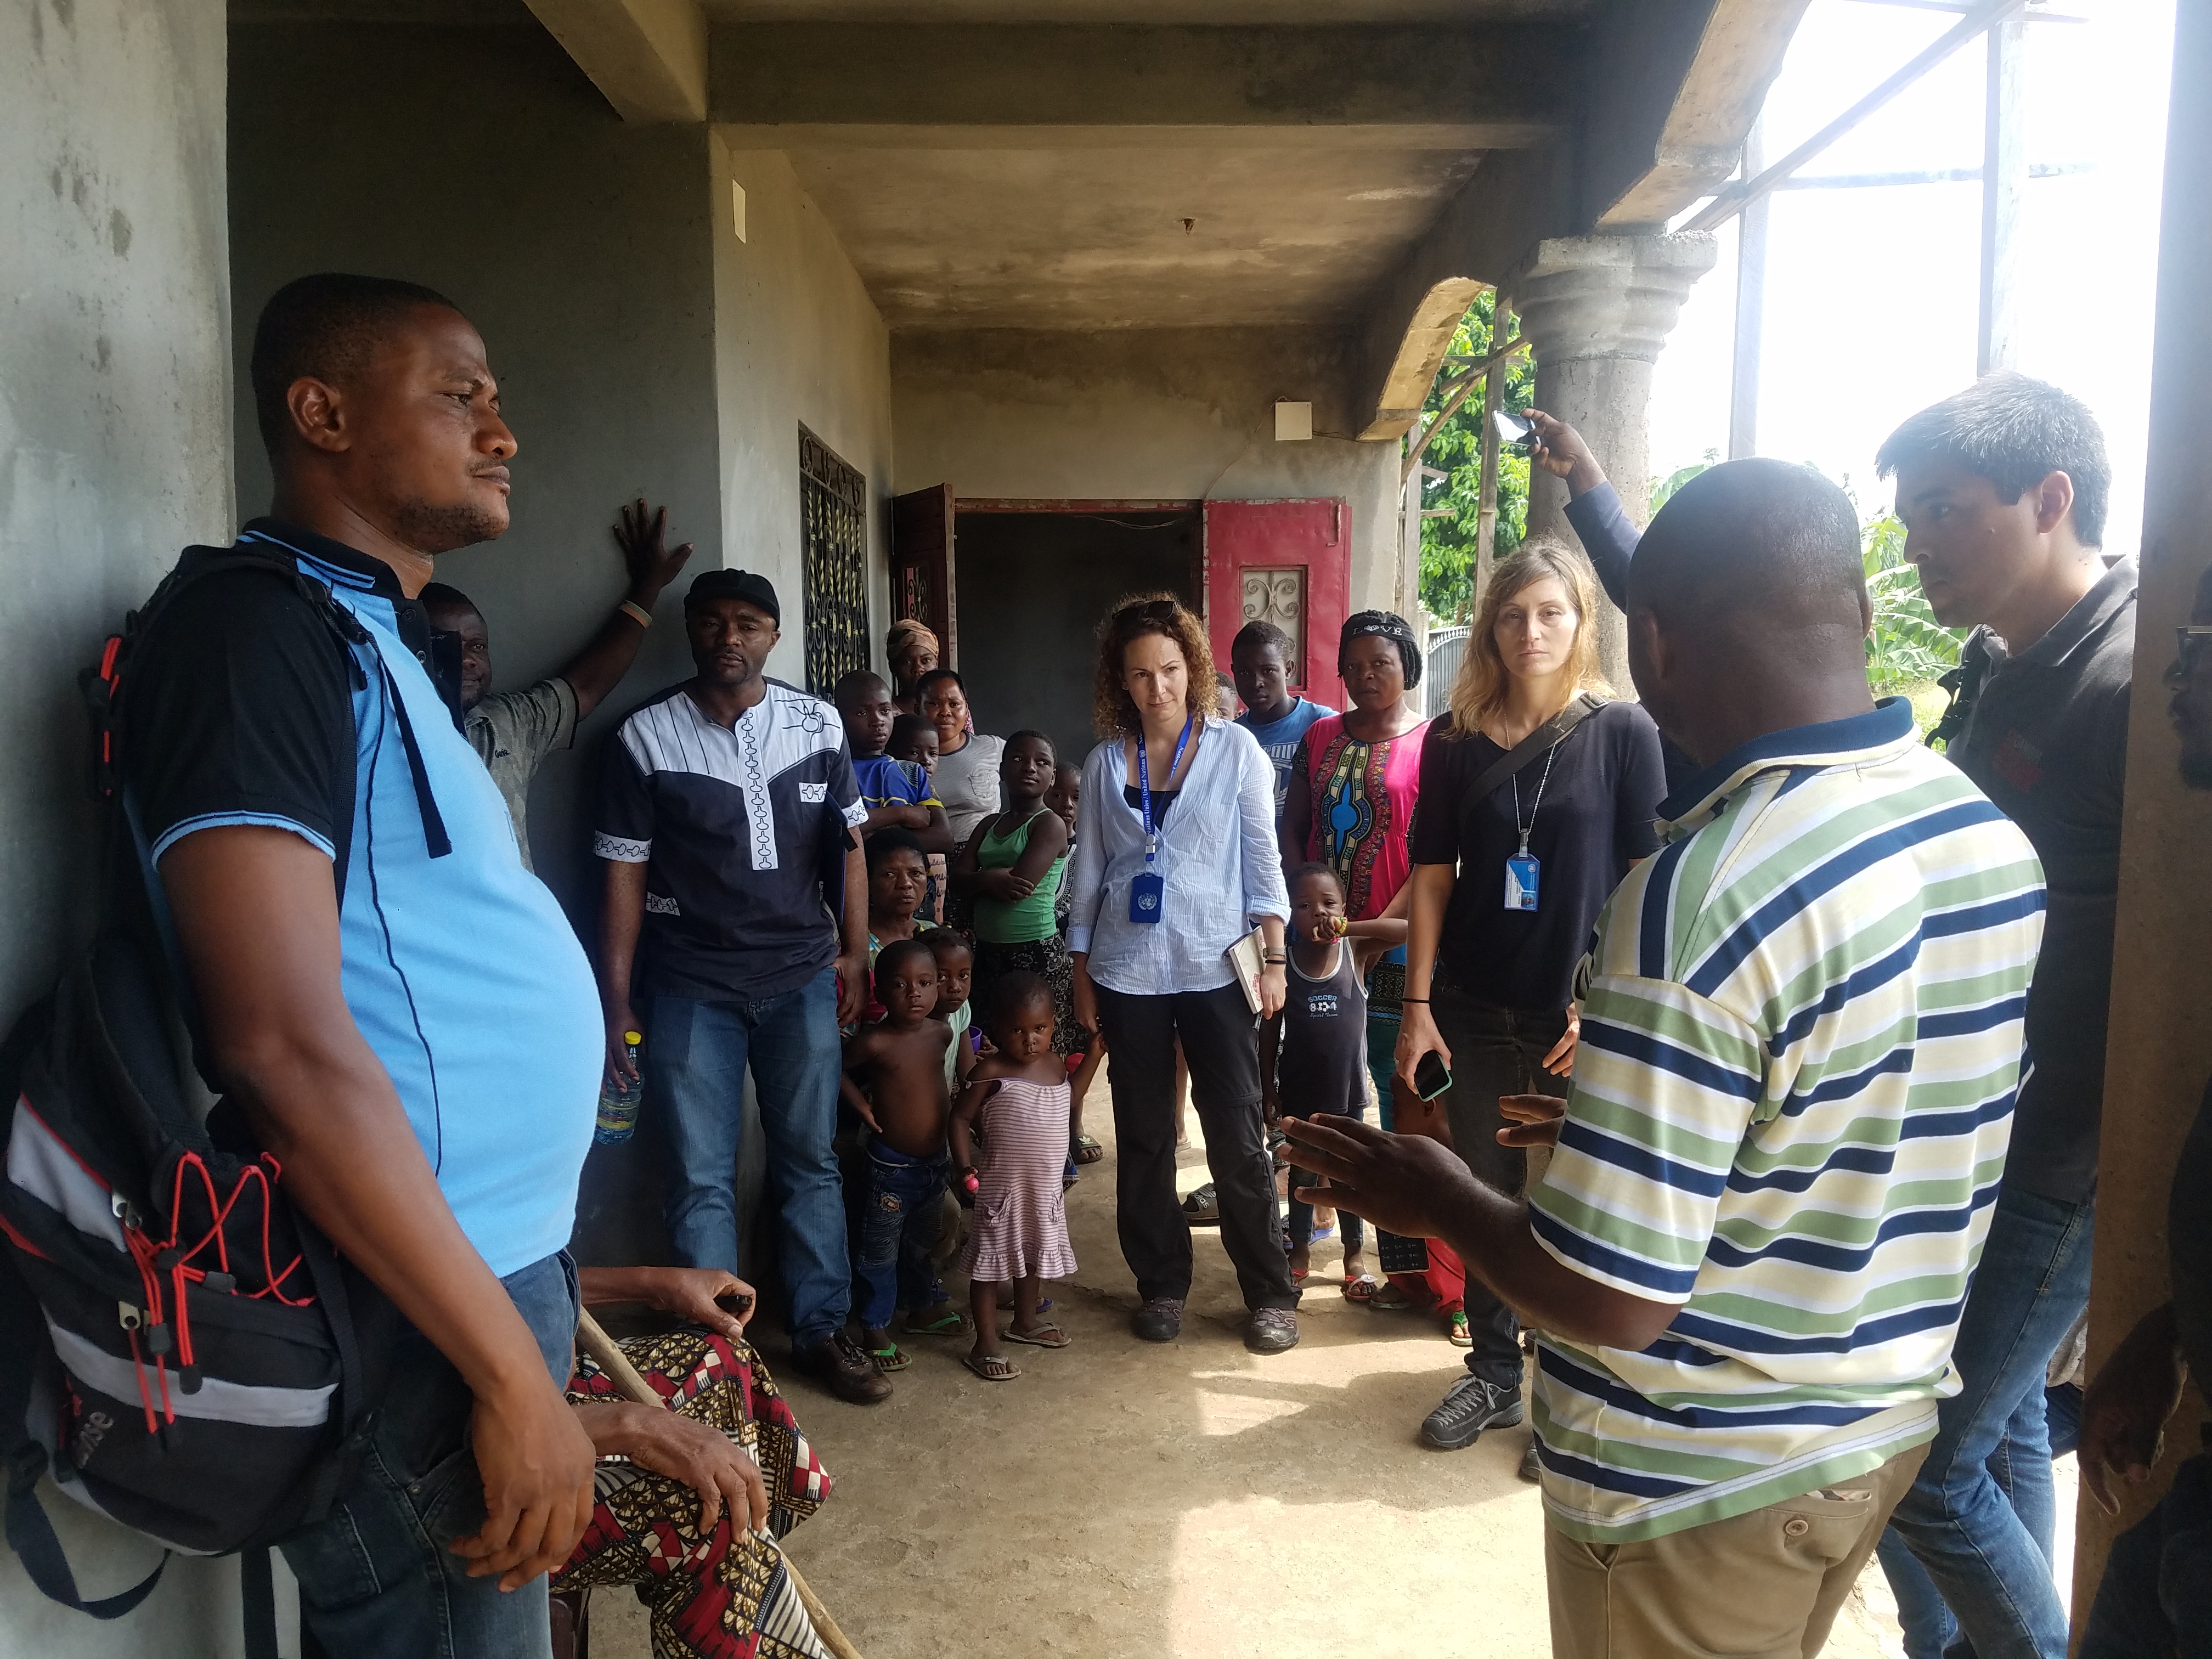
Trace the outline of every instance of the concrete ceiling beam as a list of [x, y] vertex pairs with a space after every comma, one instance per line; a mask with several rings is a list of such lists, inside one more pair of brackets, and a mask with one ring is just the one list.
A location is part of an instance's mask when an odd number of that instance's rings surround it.
[[1591, 100], [1584, 149], [1583, 216], [1596, 230], [1621, 233], [1659, 227], [1729, 177], [1809, 0], [1643, 0], [1637, 5], [1614, 8], [1597, 44], [1597, 74], [1608, 95]]
[[1358, 380], [1367, 398], [1362, 436], [1382, 441], [1411, 428], [1446, 349], [1433, 314], [1467, 282], [1497, 284], [1543, 239], [1654, 230], [1729, 177], [1809, 0], [1639, 0], [1604, 9], [1591, 41], [1577, 143], [1489, 157], [1460, 196], [1367, 302]]
[[601, 92], [624, 121], [637, 124], [702, 123], [708, 114], [708, 28], [697, 0], [527, 0], [530, 9]]
[[1459, 28], [1391, 26], [1223, 27], [724, 23], [713, 29], [710, 81], [712, 117], [741, 148], [1061, 148], [1274, 144], [1458, 150], [1526, 147], [1558, 137], [1574, 103], [1585, 33], [1573, 25], [1513, 21]]

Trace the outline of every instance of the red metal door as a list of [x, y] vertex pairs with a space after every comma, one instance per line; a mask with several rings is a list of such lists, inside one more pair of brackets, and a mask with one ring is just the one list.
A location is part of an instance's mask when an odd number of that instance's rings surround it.
[[949, 486], [940, 485], [896, 497], [892, 500], [891, 600], [894, 621], [917, 617], [939, 635], [941, 666], [957, 668], [957, 609], [954, 578], [954, 498]]
[[1347, 704], [1336, 667], [1338, 641], [1349, 607], [1349, 512], [1342, 497], [1268, 501], [1207, 501], [1204, 505], [1206, 614], [1210, 642], [1221, 671], [1227, 672], [1231, 641], [1247, 622], [1261, 618], [1273, 622], [1293, 640], [1292, 689], [1341, 710]]

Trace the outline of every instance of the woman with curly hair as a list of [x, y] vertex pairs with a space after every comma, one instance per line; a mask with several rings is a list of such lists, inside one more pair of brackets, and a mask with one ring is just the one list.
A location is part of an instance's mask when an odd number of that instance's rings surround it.
[[1093, 718], [1102, 738], [1084, 768], [1070, 890], [1077, 1020], [1105, 1036], [1118, 1145], [1117, 1230], [1142, 1300], [1132, 1326], [1139, 1339], [1166, 1342], [1178, 1335], [1192, 1275], [1191, 1231], [1175, 1193], [1176, 1044], [1182, 1040], [1219, 1205], [1222, 1234], [1249, 1313], [1244, 1344], [1256, 1353], [1280, 1352], [1297, 1342], [1295, 1303], [1263, 1125], [1255, 1015], [1225, 952], [1257, 924], [1265, 940], [1261, 1012], [1272, 1018], [1284, 1001], [1287, 897], [1274, 831], [1274, 768], [1255, 738], [1224, 716], [1204, 626], [1171, 595], [1126, 599], [1100, 627]]

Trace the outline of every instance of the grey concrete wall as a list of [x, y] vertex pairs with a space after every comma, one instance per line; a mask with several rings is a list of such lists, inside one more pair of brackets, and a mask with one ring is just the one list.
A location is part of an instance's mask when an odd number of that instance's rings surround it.
[[[2103, 1112], [2088, 1360], [2093, 1371], [2144, 1313], [2169, 1298], [2166, 1207], [2175, 1159], [2212, 1071], [2212, 1032], [2203, 1012], [2212, 1002], [2212, 954], [2203, 944], [2212, 917], [2212, 795], [2182, 788], [2162, 675], [2174, 656], [2173, 625], [2189, 620], [2194, 585], [2212, 559], [2212, 479], [2202, 460], [2212, 443], [2212, 325], [2200, 299], [2212, 276], [2212, 105], [2199, 96], [2176, 95], [2171, 106], [2158, 282], [2157, 316], [2110, 1042]], [[2124, 1491], [2121, 1516], [2108, 1518], [2084, 1490], [2079, 1507], [2074, 1603], [2076, 1634], [2092, 1601], [2110, 1542], [2164, 1493], [2174, 1464], [2197, 1450], [2203, 1401], [2194, 1391], [2166, 1437], [2166, 1458], [2148, 1488]], [[2212, 8], [2180, 7], [2172, 73], [2176, 94], [2203, 87], [2212, 74]], [[2212, 1390], [2212, 1378], [2196, 1378], [2197, 1389]]]
[[[1352, 519], [1352, 608], [1394, 606], [1398, 552], [1398, 445], [1359, 441], [1347, 390], [1350, 349], [1339, 335], [1294, 329], [1195, 329], [1097, 331], [902, 331], [893, 336], [891, 356], [898, 491], [948, 483], [958, 498], [1188, 501], [1344, 497]], [[1314, 402], [1314, 440], [1276, 442], [1272, 407], [1278, 398]], [[963, 633], [963, 662], [988, 645]]]
[[[224, 152], [224, 10], [220, 0], [24, 0], [0, 9], [0, 669], [7, 719], [0, 734], [0, 1022], [46, 989], [88, 913], [84, 727], [74, 678], [128, 607], [141, 601], [185, 544], [227, 538], [231, 519]], [[240, 1650], [234, 1565], [173, 1561], [153, 1596], [125, 1620], [103, 1625], [46, 1601], [0, 1547], [0, 1655], [8, 1659], [156, 1659]], [[160, 1557], [149, 1544], [92, 1519], [49, 1489], [49, 1503], [86, 1595], [109, 1595], [143, 1577]]]
[[[622, 595], [624, 574], [609, 530], [619, 503], [641, 493], [667, 505], [675, 536], [697, 543], [694, 569], [720, 562], [723, 546], [709, 163], [704, 129], [625, 126], [550, 35], [529, 21], [516, 27], [269, 23], [231, 29], [233, 99], [230, 134], [238, 497], [241, 518], [265, 510], [270, 476], [253, 421], [245, 368], [258, 307], [283, 281], [315, 270], [352, 270], [422, 282], [452, 297], [482, 331], [518, 441], [512, 528], [501, 540], [447, 556], [439, 576], [470, 592], [488, 618], [498, 687], [519, 687], [555, 670], [588, 639]], [[600, 739], [626, 708], [690, 671], [680, 630], [680, 586], [664, 597], [639, 662], [566, 754], [550, 758], [534, 787], [531, 817], [535, 865], [581, 923], [586, 920], [595, 878], [586, 823]]]
[[[801, 422], [868, 480], [872, 648], [880, 664], [889, 599], [884, 556], [892, 465], [890, 337], [884, 324], [829, 225], [778, 152], [731, 150], [717, 138], [711, 141], [715, 368], [721, 445], [725, 562], [769, 574], [784, 605], [783, 640], [769, 671], [793, 684], [805, 684], [798, 427]], [[747, 227], [744, 242], [734, 234], [732, 182], [745, 191]]]

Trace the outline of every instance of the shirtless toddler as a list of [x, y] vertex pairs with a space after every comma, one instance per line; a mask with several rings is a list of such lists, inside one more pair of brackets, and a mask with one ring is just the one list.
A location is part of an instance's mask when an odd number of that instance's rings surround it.
[[924, 1308], [931, 1300], [935, 1283], [929, 1256], [941, 1222], [939, 1199], [947, 1179], [946, 1125], [950, 1103], [945, 1067], [953, 1031], [935, 1012], [939, 988], [937, 960], [930, 947], [913, 939], [884, 945], [875, 963], [875, 997], [886, 1012], [881, 1023], [863, 1026], [846, 1040], [842, 1093], [872, 1133], [865, 1153], [867, 1188], [861, 1208], [856, 1268], [866, 1291], [860, 1315], [868, 1348], [881, 1370], [902, 1370], [911, 1361], [896, 1346], [890, 1328], [896, 1307]]

